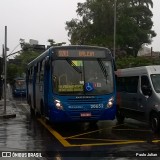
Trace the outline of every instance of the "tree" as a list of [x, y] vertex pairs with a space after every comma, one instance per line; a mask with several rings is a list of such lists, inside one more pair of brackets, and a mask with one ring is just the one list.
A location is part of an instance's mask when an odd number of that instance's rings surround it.
[[99, 0], [91, 1], [93, 0], [88, 0], [84, 3], [78, 3], [78, 5], [77, 14], [82, 18], [81, 20], [77, 19], [73, 19], [69, 22], [70, 21], [66, 22], [66, 30], [68, 30], [68, 34], [71, 38], [70, 40], [71, 44], [88, 44], [104, 46], [111, 47], [113, 44], [113, 13], [112, 15], [113, 9], [113, 1], [103, 0], [97, 1]]
[[50, 44], [50, 46], [54, 46], [55, 45], [55, 41], [52, 39], [48, 39], [48, 41]]
[[151, 19], [153, 15], [149, 7], [153, 7], [153, 4], [151, 0], [134, 0], [130, 1], [122, 0], [121, 1], [119, 0], [117, 4], [117, 44], [122, 48], [128, 49], [129, 52], [129, 48], [132, 48], [132, 52], [131, 53], [135, 55], [133, 56], [137, 56], [138, 51], [144, 43], [145, 44], [150, 44], [152, 40], [152, 38], [156, 36], [156, 33], [152, 30], [153, 23]]
[[[68, 35], [70, 39], [71, 44], [84, 44], [104, 46], [109, 48], [113, 48], [113, 39], [114, 27], [113, 29], [114, 21], [114, 0], [88, 0], [83, 3], [79, 3], [76, 11], [80, 18], [81, 19], [74, 19], [66, 22], [66, 30], [68, 30]], [[117, 0], [117, 34], [116, 43], [118, 47], [126, 50], [130, 48], [134, 48], [131, 53], [137, 55], [137, 51], [141, 48], [141, 45], [145, 43], [150, 45], [152, 38], [156, 36], [155, 31], [151, 30], [153, 23], [151, 19], [153, 15], [150, 9], [153, 5], [152, 0]]]
[[52, 39], [48, 39], [48, 41], [50, 44], [50, 46], [62, 46], [63, 44], [67, 44], [65, 42], [57, 43]]
[[[11, 81], [18, 76], [19, 77], [23, 76], [26, 71], [27, 65], [30, 62], [37, 57], [43, 52], [44, 52], [44, 48], [43, 47], [45, 45], [32, 45], [28, 43], [26, 43], [24, 39], [20, 39], [20, 43], [22, 50], [17, 53], [19, 54], [15, 56], [13, 60], [8, 62], [7, 73], [8, 73], [7, 77], [9, 82], [13, 82]], [[49, 44], [52, 46], [60, 46], [64, 44], [65, 44], [65, 42], [57, 43], [52, 39], [50, 39], [47, 41], [51, 43]], [[41, 47], [43, 48], [39, 47], [37, 46], [43, 46]]]
[[14, 78], [23, 76], [26, 71], [27, 65], [30, 62], [35, 58], [39, 56], [39, 55], [43, 52], [39, 50], [35, 50], [33, 46], [28, 43], [23, 42], [23, 43], [20, 42], [22, 50], [18, 53], [10, 63], [10, 61], [8, 62], [7, 73], [7, 78], [10, 83], [12, 83], [12, 82]]

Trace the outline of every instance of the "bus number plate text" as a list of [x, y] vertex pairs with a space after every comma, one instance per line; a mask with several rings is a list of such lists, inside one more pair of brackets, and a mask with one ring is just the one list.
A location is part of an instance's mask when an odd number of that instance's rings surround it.
[[83, 117], [91, 117], [91, 113], [90, 112], [86, 112], [84, 113], [80, 113], [80, 116]]

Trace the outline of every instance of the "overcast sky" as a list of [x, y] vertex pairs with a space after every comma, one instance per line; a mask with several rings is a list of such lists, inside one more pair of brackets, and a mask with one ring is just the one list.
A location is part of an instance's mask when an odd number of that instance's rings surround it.
[[[25, 42], [29, 42], [29, 39], [34, 39], [39, 41], [39, 44], [43, 44], [47, 45], [47, 39], [53, 39], [57, 42], [66, 42], [69, 44], [67, 33], [65, 29], [65, 22], [77, 17], [76, 11], [78, 2], [85, 2], [85, 0], [0, 0], [0, 56], [2, 51], [2, 44], [4, 44], [4, 36], [5, 26], [7, 26], [8, 34], [7, 38], [8, 40], [7, 45], [10, 50], [8, 53], [9, 54], [19, 43], [20, 38], [25, 39]], [[156, 38], [153, 39], [153, 43], [150, 47], [152, 46], [154, 51], [160, 51], [160, 26], [159, 28], [160, 20], [160, 15], [159, 11], [160, 5], [160, 0], [152, 0], [154, 4], [154, 7], [152, 11], [154, 15], [153, 18], [154, 26], [153, 28], [157, 34]]]

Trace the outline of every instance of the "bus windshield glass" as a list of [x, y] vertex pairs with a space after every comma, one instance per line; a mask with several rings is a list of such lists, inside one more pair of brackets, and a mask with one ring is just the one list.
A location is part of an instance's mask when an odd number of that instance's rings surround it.
[[26, 85], [25, 80], [16, 80], [15, 84], [15, 88], [18, 89], [26, 89]]
[[113, 75], [112, 64], [110, 60], [106, 60], [98, 58], [99, 59], [94, 59], [86, 60], [84, 59], [80, 60], [72, 59], [54, 60], [52, 63], [53, 70], [52, 71], [53, 92], [57, 94], [66, 95], [64, 94], [79, 95], [83, 95], [83, 94], [87, 95], [108, 94], [113, 92]]
[[152, 74], [151, 77], [152, 82], [154, 89], [157, 93], [160, 93], [160, 74]]

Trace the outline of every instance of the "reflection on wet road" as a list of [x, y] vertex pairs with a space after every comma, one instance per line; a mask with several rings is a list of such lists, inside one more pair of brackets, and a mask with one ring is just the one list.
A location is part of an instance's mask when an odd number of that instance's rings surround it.
[[[113, 121], [102, 122], [98, 122], [98, 124], [92, 125], [86, 123], [82, 123], [80, 124], [76, 123], [61, 125], [50, 125], [50, 126], [46, 124], [41, 120], [39, 120], [54, 136], [61, 140], [61, 142], [65, 147], [82, 146], [94, 146], [109, 145], [137, 143], [153, 143], [160, 142], [159, 137], [158, 135], [153, 134], [151, 130], [150, 131], [146, 125], [146, 129], [144, 123], [143, 126], [143, 130], [140, 124], [139, 128], [133, 128], [132, 123], [118, 125]], [[136, 120], [134, 123], [136, 124]]]
[[[10, 119], [5, 119], [0, 121], [0, 151], [38, 151], [50, 158], [46, 159], [54, 159], [50, 157], [53, 157], [56, 159], [61, 160], [62, 158], [66, 160], [79, 159], [104, 159], [118, 159], [123, 156], [123, 159], [127, 159], [127, 157], [132, 157], [129, 159], [136, 159], [136, 153], [138, 157], [142, 153], [146, 154], [150, 153], [157, 154], [157, 160], [160, 156], [160, 135], [155, 135], [149, 128], [145, 123], [141, 123], [137, 121], [129, 119], [126, 119], [125, 123], [121, 125], [116, 124], [116, 120], [114, 121], [102, 121], [95, 124], [83, 123], [49, 124], [45, 122], [42, 118], [38, 119], [34, 119], [30, 117], [29, 107], [26, 103], [25, 99], [17, 99], [12, 102], [14, 108], [13, 108], [16, 113], [16, 118]], [[152, 158], [154, 157], [152, 154]]]

